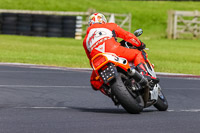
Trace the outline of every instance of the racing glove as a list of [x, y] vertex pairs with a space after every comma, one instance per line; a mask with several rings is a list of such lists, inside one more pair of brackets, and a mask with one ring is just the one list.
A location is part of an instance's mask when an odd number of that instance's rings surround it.
[[137, 46], [138, 50], [142, 50], [146, 48], [146, 45], [141, 41], [140, 40], [141, 44], [138, 48]]

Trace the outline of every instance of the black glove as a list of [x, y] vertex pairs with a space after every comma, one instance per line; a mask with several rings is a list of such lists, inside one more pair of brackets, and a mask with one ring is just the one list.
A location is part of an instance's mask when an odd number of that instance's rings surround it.
[[141, 41], [140, 40], [141, 44], [138, 48], [137, 46], [138, 50], [142, 50], [146, 48], [146, 45]]

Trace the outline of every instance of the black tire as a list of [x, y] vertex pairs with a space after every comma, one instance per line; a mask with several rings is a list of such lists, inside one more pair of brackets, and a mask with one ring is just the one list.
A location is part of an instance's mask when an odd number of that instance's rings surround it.
[[63, 31], [61, 30], [63, 29], [59, 28], [54, 27], [56, 28], [50, 27], [52, 28], [48, 28], [47, 31], [48, 32], [56, 32], [61, 33]]
[[49, 28], [57, 28], [62, 29], [62, 25], [60, 24], [48, 23], [47, 26]]
[[160, 111], [166, 111], [168, 108], [168, 103], [166, 98], [161, 90], [160, 90], [157, 102], [154, 104], [154, 107], [158, 109]]
[[17, 22], [13, 21], [14, 22], [10, 21], [2, 21], [2, 25], [17, 25]]
[[23, 31], [17, 31], [17, 33], [15, 34], [20, 35], [31, 36], [31, 32]]
[[23, 25], [21, 24], [17, 26], [17, 31], [21, 31], [30, 32], [31, 30], [31, 25], [27, 25], [25, 24]]
[[62, 37], [62, 34], [60, 33], [52, 32], [48, 32], [47, 35], [47, 37]]
[[2, 30], [6, 30], [4, 31], [11, 30], [16, 30], [17, 29], [16, 25], [2, 25]]
[[4, 13], [2, 14], [3, 20], [3, 21], [12, 22], [16, 22], [17, 20], [17, 14], [13, 13]]
[[42, 37], [46, 36], [46, 32], [32, 32], [31, 35], [34, 36]]
[[31, 23], [32, 19], [32, 18], [31, 14], [23, 14], [19, 13], [18, 16], [18, 22]]
[[63, 28], [64, 32], [66, 30], [75, 30], [76, 29], [76, 25], [64, 25]]
[[5, 30], [7, 31], [2, 30], [2, 34], [5, 34], [16, 35], [16, 30]]
[[140, 113], [143, 109], [143, 105], [142, 107], [130, 93], [124, 84], [122, 80], [122, 78], [126, 75], [122, 75], [124, 74], [119, 73], [115, 80], [111, 85], [111, 89], [113, 94], [114, 94], [119, 102], [122, 106], [127, 112], [132, 114], [136, 114]]
[[42, 23], [33, 23], [32, 27], [32, 31], [37, 32], [45, 32], [47, 28], [46, 29], [46, 24]]
[[63, 20], [64, 22], [67, 21], [76, 21], [76, 16], [63, 16]]
[[47, 15], [33, 14], [32, 17], [32, 21], [36, 22], [45, 23], [47, 22], [48, 15]]
[[0, 23], [2, 23], [2, 14], [0, 14]]
[[62, 23], [62, 16], [52, 15], [54, 16], [49, 16], [47, 21], [48, 21], [49, 24], [56, 24], [61, 25]]

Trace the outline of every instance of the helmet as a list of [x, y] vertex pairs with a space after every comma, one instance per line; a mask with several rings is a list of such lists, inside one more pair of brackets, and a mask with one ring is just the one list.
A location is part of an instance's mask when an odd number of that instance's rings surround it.
[[92, 14], [89, 18], [89, 26], [90, 26], [95, 23], [103, 24], [107, 23], [107, 21], [104, 15], [100, 13], [96, 13]]

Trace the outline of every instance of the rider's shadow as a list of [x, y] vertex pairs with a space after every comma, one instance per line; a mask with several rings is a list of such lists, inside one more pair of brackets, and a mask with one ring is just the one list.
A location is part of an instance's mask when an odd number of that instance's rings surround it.
[[[102, 109], [98, 108], [93, 108], [79, 107], [68, 107], [68, 108], [82, 112], [87, 112], [100, 113], [104, 113], [119, 114], [129, 114], [127, 111], [122, 108], [100, 108]], [[145, 109], [140, 113], [146, 113], [155, 112], [158, 110], [154, 109]]]

